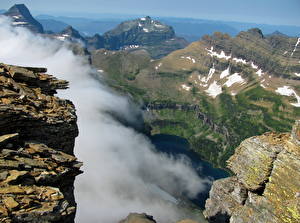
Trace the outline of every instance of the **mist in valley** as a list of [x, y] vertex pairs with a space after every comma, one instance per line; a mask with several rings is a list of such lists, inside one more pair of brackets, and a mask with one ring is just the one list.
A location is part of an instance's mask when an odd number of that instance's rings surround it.
[[58, 92], [58, 96], [69, 99], [75, 104], [77, 110], [79, 131], [79, 135], [76, 140], [75, 153], [79, 160], [84, 162], [83, 169], [84, 173], [75, 179], [75, 194], [78, 207], [76, 222], [103, 222], [110, 223], [117, 222], [126, 217], [131, 212], [145, 212], [153, 216], [161, 223], [174, 221], [181, 219], [182, 214], [172, 202], [167, 201], [153, 189], [158, 187], [166, 190], [172, 194], [185, 194], [192, 198], [205, 189], [210, 180], [201, 179], [191, 167], [189, 160], [184, 157], [173, 157], [157, 152], [148, 138], [133, 129], [117, 121], [111, 114], [115, 114], [130, 123], [134, 123], [140, 111], [129, 99], [116, 93], [103, 83], [95, 80], [93, 76], [98, 75], [86, 62], [84, 58], [74, 55], [67, 45], [61, 42], [35, 35], [23, 28], [14, 27], [10, 26], [10, 20], [5, 17], [0, 17], [0, 62], [16, 65], [44, 67], [48, 68], [48, 73], [62, 79], [68, 80], [70, 84], [70, 89]]

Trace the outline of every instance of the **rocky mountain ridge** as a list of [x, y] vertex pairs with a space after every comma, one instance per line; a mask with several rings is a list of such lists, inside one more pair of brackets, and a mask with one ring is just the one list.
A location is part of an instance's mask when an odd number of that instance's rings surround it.
[[79, 42], [83, 42], [81, 43], [85, 44], [86, 40], [78, 31], [71, 26], [68, 26], [60, 32], [59, 33], [50, 35], [50, 36], [62, 41]]
[[0, 64], [0, 161], [0, 222], [8, 222], [74, 222], [76, 210], [73, 187], [75, 176], [81, 173], [80, 168], [82, 164], [74, 157], [73, 152], [75, 138], [78, 134], [77, 119], [74, 106], [70, 101], [61, 99], [54, 96], [57, 89], [64, 89], [68, 87], [68, 82], [57, 79], [50, 75], [44, 74], [47, 70], [43, 68], [22, 67]]
[[210, 222], [215, 223], [247, 223], [252, 222], [267, 223], [295, 223], [300, 221], [300, 176], [299, 172], [300, 162], [300, 121], [297, 121], [293, 128], [292, 133], [268, 133], [250, 138], [242, 142], [236, 150], [235, 154], [227, 161], [228, 167], [236, 176], [215, 181], [210, 192], [210, 197], [206, 202], [206, 209], [204, 213]]

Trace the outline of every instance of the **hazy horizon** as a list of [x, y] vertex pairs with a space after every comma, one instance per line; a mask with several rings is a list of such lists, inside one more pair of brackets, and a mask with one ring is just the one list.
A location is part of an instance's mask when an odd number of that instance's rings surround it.
[[296, 0], [288, 0], [284, 1], [278, 0], [254, 0], [250, 2], [242, 2], [238, 0], [227, 0], [226, 2], [222, 0], [187, 0], [183, 2], [178, 0], [168, 1], [162, 1], [156, 0], [148, 1], [126, 0], [114, 0], [109, 2], [101, 0], [86, 0], [88, 1], [71, 0], [62, 2], [57, 0], [49, 2], [34, 0], [13, 1], [9, 0], [1, 0], [0, 9], [8, 9], [15, 4], [25, 4], [30, 10], [34, 16], [45, 14], [56, 16], [69, 16], [74, 17], [99, 18], [107, 16], [118, 16], [123, 17], [146, 16], [184, 18], [209, 20], [233, 22], [251, 23], [262, 24], [279, 25], [300, 26], [300, 1]]

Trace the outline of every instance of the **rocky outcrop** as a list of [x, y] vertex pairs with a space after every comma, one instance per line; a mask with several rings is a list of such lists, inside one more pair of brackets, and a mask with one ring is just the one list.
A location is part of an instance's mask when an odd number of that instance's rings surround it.
[[131, 213], [126, 217], [127, 218], [123, 220], [118, 223], [156, 223], [156, 222], [153, 218], [153, 216], [148, 215], [144, 213], [140, 214], [136, 213]]
[[300, 174], [299, 170], [300, 166], [300, 123], [298, 120], [293, 129], [292, 134], [286, 133], [281, 134], [273, 133], [267, 133], [261, 136], [256, 136], [243, 141], [240, 146], [236, 149], [235, 153], [228, 161], [228, 167], [236, 176], [216, 181], [213, 186], [210, 192], [210, 197], [206, 203], [205, 215], [210, 222], [216, 222], [221, 223], [225, 222], [236, 223], [247, 223], [251, 222], [260, 223], [295, 223], [300, 221]]
[[104, 38], [98, 34], [93, 35], [95, 36], [90, 37], [86, 37], [87, 46], [90, 51], [92, 51], [98, 49], [104, 48]]
[[63, 89], [67, 88], [68, 83], [45, 74], [46, 69], [42, 68], [19, 67], [0, 64], [0, 163], [0, 222], [74, 222], [76, 207], [73, 192], [73, 185], [75, 176], [81, 173], [80, 168], [81, 164], [73, 155], [74, 140], [78, 133], [75, 110], [74, 105], [69, 101], [60, 99], [54, 96], [56, 89]]
[[[125, 219], [119, 222], [120, 223], [156, 223], [156, 222], [153, 217], [153, 216], [148, 215], [144, 213], [140, 214], [136, 213], [130, 213]], [[185, 219], [178, 222], [176, 223], [200, 223], [194, 220], [189, 219]]]
[[57, 79], [49, 75], [43, 73], [47, 69], [27, 68], [19, 67], [0, 64], [0, 84], [1, 88], [0, 95], [1, 104], [0, 109], [0, 122], [1, 134], [19, 133], [20, 138], [25, 140], [29, 139], [33, 141], [38, 141], [42, 140], [43, 143], [51, 147], [56, 148], [69, 154], [73, 154], [73, 150], [75, 138], [78, 134], [77, 122], [74, 105], [69, 100], [63, 100], [53, 96], [57, 89], [67, 89], [68, 82]]
[[230, 140], [230, 135], [228, 130], [225, 126], [221, 126], [216, 123], [213, 119], [203, 112], [201, 110], [199, 105], [182, 104], [172, 103], [160, 103], [152, 102], [154, 103], [149, 103], [144, 106], [144, 109], [149, 110], [157, 110], [168, 109], [175, 110], [190, 111], [194, 111], [196, 116], [199, 120], [202, 120], [203, 124], [208, 126], [212, 131], [222, 134], [227, 140]]

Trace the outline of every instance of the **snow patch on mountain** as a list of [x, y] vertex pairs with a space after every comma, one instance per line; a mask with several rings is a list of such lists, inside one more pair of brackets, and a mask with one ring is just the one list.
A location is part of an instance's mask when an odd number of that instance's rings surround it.
[[224, 79], [223, 78], [230, 75], [230, 66], [228, 66], [228, 68], [223, 71], [222, 72], [220, 75], [220, 79]]
[[195, 64], [196, 62], [197, 61], [193, 58], [189, 56], [181, 56], [182, 59], [187, 59], [191, 61], [191, 62]]
[[27, 22], [12, 22], [12, 25], [16, 26], [19, 25], [25, 25], [29, 23]]
[[207, 83], [212, 77], [216, 70], [215, 71], [214, 65], [214, 63], [212, 68], [210, 68], [209, 73], [207, 77], [204, 82], [206, 82]]
[[247, 63], [247, 61], [243, 59], [239, 58], [233, 58], [232, 60], [238, 63], [248, 64]]
[[155, 68], [155, 70], [158, 70], [162, 65], [162, 63], [159, 63]]
[[266, 88], [266, 86], [265, 85], [261, 83], [260, 85], [261, 87]]
[[300, 41], [300, 38], [298, 38], [293, 51], [292, 50], [291, 56], [293, 56], [293, 54], [294, 54], [296, 50], [298, 45], [299, 45]]
[[284, 86], [282, 87], [277, 88], [277, 90], [275, 92], [282, 95], [287, 96], [295, 96], [297, 100], [297, 103], [292, 103], [290, 104], [296, 107], [300, 107], [300, 96], [298, 96], [296, 92], [289, 86]]
[[155, 23], [154, 26], [158, 28], [164, 28], [166, 26], [158, 24]]
[[222, 93], [222, 87], [219, 85], [218, 85], [216, 81], [214, 81], [205, 92], [210, 96], [214, 98], [218, 95]]
[[66, 39], [66, 37], [64, 36], [55, 36], [55, 38], [61, 41], [65, 41]]
[[300, 73], [293, 73], [298, 77], [300, 77]]
[[260, 69], [255, 73], [260, 77], [265, 74], [263, 72], [261, 69]]
[[149, 32], [149, 29], [145, 28], [143, 28], [143, 31], [147, 33]]
[[258, 69], [258, 66], [256, 65], [252, 62], [251, 63], [251, 67], [254, 69]]
[[136, 49], [140, 47], [139, 45], [127, 45], [129, 46], [124, 46], [123, 49], [126, 50], [132, 49]]
[[227, 56], [224, 51], [221, 51], [221, 53], [216, 52], [212, 46], [211, 49], [204, 48], [208, 51], [208, 55], [210, 55], [212, 57], [216, 57], [222, 59], [222, 58], [228, 60], [231, 58], [231, 55]]
[[228, 79], [225, 83], [224, 85], [228, 87], [231, 87], [233, 84], [238, 83], [243, 83], [244, 81], [244, 79], [238, 74], [240, 73], [234, 73], [234, 74], [226, 78]]
[[188, 86], [184, 84], [180, 86], [182, 87], [182, 88], [187, 91], [190, 91], [191, 87]]

